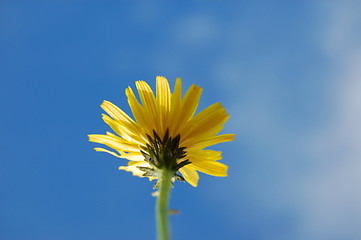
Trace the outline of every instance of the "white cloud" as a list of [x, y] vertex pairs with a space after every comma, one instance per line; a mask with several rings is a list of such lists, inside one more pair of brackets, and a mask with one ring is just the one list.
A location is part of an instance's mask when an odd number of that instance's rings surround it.
[[[361, 36], [360, 32], [361, 24], [361, 7], [353, 4], [335, 3], [327, 7], [323, 6], [322, 10], [328, 9], [330, 14], [324, 14], [320, 20], [321, 25], [314, 25], [324, 31], [319, 47], [328, 56], [331, 64], [336, 67], [324, 75], [330, 77], [329, 82], [332, 86], [327, 88], [331, 101], [326, 104], [330, 111], [327, 118], [318, 130], [308, 131], [296, 130], [283, 126], [278, 122], [273, 99], [277, 96], [277, 88], [272, 74], [265, 78], [266, 73], [256, 72], [254, 79], [271, 79], [269, 87], [262, 83], [262, 88], [258, 88], [257, 83], [253, 83], [249, 86], [247, 100], [249, 107], [244, 105], [244, 99], [236, 103], [229, 110], [233, 120], [227, 128], [235, 130], [241, 136], [248, 136], [258, 143], [259, 151], [270, 154], [269, 158], [274, 161], [271, 165], [266, 158], [254, 168], [249, 170], [249, 174], [235, 177], [229, 195], [233, 194], [236, 189], [241, 187], [244, 192], [238, 195], [240, 199], [234, 198], [230, 199], [232, 209], [231, 213], [236, 217], [234, 206], [246, 197], [264, 207], [265, 211], [272, 212], [272, 209], [281, 209], [280, 204], [284, 204], [283, 210], [288, 209], [295, 214], [297, 225], [294, 229], [293, 238], [302, 240], [335, 239], [349, 240], [354, 239], [361, 239]], [[239, 77], [245, 72], [237, 62], [222, 62], [214, 71], [226, 81], [232, 87], [239, 87]], [[308, 164], [307, 170], [303, 171], [297, 168]], [[240, 216], [244, 210], [241, 206], [238, 210]], [[267, 239], [273, 239], [270, 234]], [[275, 235], [274, 239], [280, 239]], [[265, 172], [270, 175], [264, 176]]]
[[316, 134], [309, 143], [310, 154], [315, 157], [315, 168], [312, 174], [301, 179], [299, 186], [300, 191], [299, 196], [305, 211], [303, 217], [303, 235], [304, 239], [361, 239], [361, 107], [361, 37], [355, 35], [359, 30], [361, 22], [361, 8], [357, 8], [353, 5], [336, 4], [332, 9], [332, 13], [325, 37], [325, 47], [331, 58], [337, 65], [336, 74], [331, 81], [335, 80], [336, 84], [334, 89], [332, 107], [333, 111], [330, 115], [329, 121], [325, 123], [323, 128]]
[[219, 34], [219, 27], [217, 21], [215, 21], [214, 17], [209, 14], [203, 13], [198, 13], [196, 14], [192, 14], [183, 18], [178, 20], [174, 27], [174, 34], [173, 38], [180, 42], [178, 43], [189, 45], [193, 47], [202, 46], [209, 43], [209, 41], [214, 40]]

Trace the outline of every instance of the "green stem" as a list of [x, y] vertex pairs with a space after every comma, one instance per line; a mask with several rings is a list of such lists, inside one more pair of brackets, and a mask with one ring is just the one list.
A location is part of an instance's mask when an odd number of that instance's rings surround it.
[[157, 230], [158, 240], [170, 240], [169, 225], [168, 217], [169, 211], [169, 201], [171, 185], [171, 172], [168, 170], [164, 169], [161, 176], [159, 180], [160, 181], [159, 186], [159, 194], [157, 198], [156, 209]]

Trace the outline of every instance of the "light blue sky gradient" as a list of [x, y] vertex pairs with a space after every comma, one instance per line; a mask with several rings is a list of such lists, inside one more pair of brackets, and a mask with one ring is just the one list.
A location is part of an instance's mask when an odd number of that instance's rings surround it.
[[87, 134], [102, 133], [110, 129], [102, 122], [100, 103], [105, 99], [113, 102], [130, 114], [124, 90], [138, 80], [147, 80], [154, 88], [156, 75], [166, 76], [173, 86], [176, 77], [182, 77], [185, 87], [196, 84], [204, 88], [199, 109], [220, 101], [232, 115], [223, 132], [237, 134], [236, 141], [217, 145], [213, 148], [223, 151], [223, 162], [229, 165], [229, 178], [219, 178], [201, 174], [199, 188], [177, 182], [172, 193], [171, 207], [181, 210], [181, 214], [171, 218], [173, 239], [282, 240], [361, 240], [361, 5], [355, 1], [250, 2], [246, 1], [211, 1], [134, 2], [68, 1], [26, 2], [0, 1], [0, 99], [2, 104], [0, 132], [0, 239], [5, 240], [117, 240], [154, 239], [154, 199], [151, 195], [153, 183], [117, 169], [126, 162], [104, 153], [97, 153], [92, 149], [98, 145], [87, 142]]

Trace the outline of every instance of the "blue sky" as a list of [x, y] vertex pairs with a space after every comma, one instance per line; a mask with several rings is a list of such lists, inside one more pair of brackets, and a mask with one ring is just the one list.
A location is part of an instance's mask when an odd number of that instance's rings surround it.
[[228, 178], [217, 178], [202, 174], [198, 189], [184, 183], [177, 183], [172, 193], [171, 207], [181, 210], [181, 214], [171, 218], [173, 239], [326, 240], [361, 240], [361, 79], [361, 5], [355, 1], [272, 2], [220, 1], [144, 2], [54, 1], [30, 3], [3, 0], [0, 4], [0, 99], [2, 103], [0, 132], [2, 137], [0, 141], [0, 240], [47, 240], [154, 239], [154, 199], [151, 195], [152, 183], [116, 169], [125, 162], [103, 153], [96, 153], [93, 149], [96, 145], [87, 141], [87, 134], [102, 133], [110, 129], [102, 122], [100, 103], [105, 99], [115, 103], [129, 113], [124, 90], [138, 80], [146, 80], [154, 88], [156, 75], [166, 76], [172, 85], [176, 77], [181, 77], [186, 88], [194, 83], [204, 88], [199, 110], [215, 102], [222, 102], [231, 116], [223, 133], [237, 133], [236, 141], [218, 145], [213, 148], [223, 151], [223, 162], [230, 166]]

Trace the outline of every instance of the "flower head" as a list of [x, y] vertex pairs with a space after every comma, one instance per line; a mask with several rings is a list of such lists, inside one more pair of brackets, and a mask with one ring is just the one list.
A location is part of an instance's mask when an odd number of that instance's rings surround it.
[[155, 96], [149, 85], [143, 81], [137, 81], [136, 85], [141, 103], [137, 99], [131, 87], [125, 89], [129, 105], [134, 116], [134, 120], [118, 107], [108, 101], [104, 101], [101, 106], [110, 116], [103, 114], [103, 119], [117, 135], [109, 132], [105, 135], [95, 134], [89, 135], [89, 141], [103, 144], [115, 150], [116, 152], [101, 148], [95, 148], [95, 150], [109, 153], [117, 157], [129, 160], [128, 165], [119, 167], [119, 169], [131, 172], [135, 175], [141, 177], [147, 177], [151, 180], [158, 178], [162, 169], [171, 170], [174, 174], [173, 180], [185, 180], [193, 186], [197, 186], [199, 177], [197, 171], [216, 176], [227, 176], [227, 166], [217, 161], [222, 158], [220, 151], [209, 150], [204, 148], [223, 142], [233, 141], [235, 134], [216, 135], [223, 129], [223, 125], [230, 117], [220, 103], [216, 103], [196, 114], [196, 111], [202, 91], [200, 87], [193, 84], [182, 98], [182, 81], [178, 77], [172, 94], [167, 79], [163, 77], [156, 77], [156, 92]]

